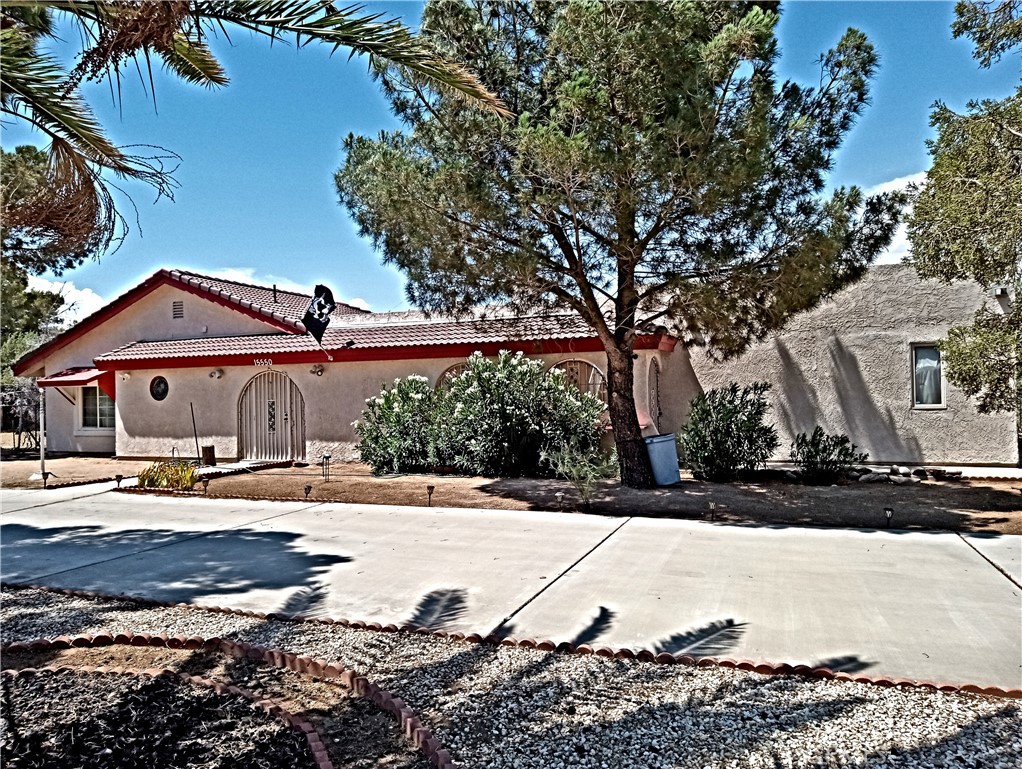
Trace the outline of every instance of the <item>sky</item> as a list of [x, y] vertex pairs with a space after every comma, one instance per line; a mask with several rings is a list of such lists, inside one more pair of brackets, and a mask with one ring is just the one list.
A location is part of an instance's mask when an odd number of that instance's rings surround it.
[[[231, 279], [309, 292], [317, 282], [331, 286], [337, 299], [384, 312], [407, 308], [403, 277], [364, 241], [337, 198], [332, 176], [342, 161], [342, 141], [350, 133], [368, 135], [401, 128], [367, 71], [367, 60], [313, 45], [300, 49], [238, 31], [212, 45], [232, 81], [226, 88], [211, 90], [185, 84], [155, 69], [155, 101], [136, 77], [125, 77], [119, 106], [106, 84], [88, 84], [84, 93], [113, 141], [121, 145], [144, 144], [167, 148], [180, 156], [174, 200], [154, 200], [152, 189], [132, 182], [120, 185], [133, 201], [119, 200], [132, 231], [117, 251], [57, 276], [48, 274], [32, 279], [32, 286], [62, 291], [73, 309], [64, 316], [68, 322], [87, 315], [161, 268], [180, 268]], [[959, 111], [972, 99], [1005, 98], [1019, 85], [1019, 57], [1010, 57], [987, 71], [976, 65], [969, 40], [952, 40], [953, 2], [849, 2], [832, 0], [786, 2], [777, 33], [780, 45], [779, 77], [811, 85], [819, 80], [818, 58], [851, 26], [863, 30], [879, 52], [880, 68], [872, 87], [872, 101], [838, 153], [830, 180], [832, 186], [856, 185], [868, 191], [898, 187], [921, 178], [930, 164], [925, 141], [935, 136], [929, 125], [930, 106], [938, 100]], [[366, 3], [367, 12], [381, 11], [415, 28], [423, 7], [417, 2]], [[4, 150], [23, 143], [45, 144], [16, 121], [4, 120], [2, 139]], [[899, 261], [909, 247], [902, 231], [881, 261]]]

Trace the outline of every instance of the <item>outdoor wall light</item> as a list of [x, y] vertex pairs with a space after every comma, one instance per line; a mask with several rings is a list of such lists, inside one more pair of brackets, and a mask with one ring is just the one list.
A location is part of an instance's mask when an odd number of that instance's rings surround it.
[[120, 376], [121, 380], [124, 381], [128, 381], [131, 377], [130, 372], [122, 372]]
[[887, 521], [887, 525], [889, 528], [891, 524], [891, 520], [893, 516], [893, 509], [889, 507], [884, 507], [884, 514]]
[[313, 488], [311, 484], [306, 484], [304, 487], [305, 498], [307, 499], [309, 496]]
[[431, 506], [431, 502], [432, 496], [435, 490], [435, 485], [430, 484], [426, 486], [428, 501], [428, 506]]
[[322, 376], [325, 369], [323, 365], [317, 364], [310, 369], [310, 373], [317, 376]]
[[224, 373], [222, 369], [217, 368], [213, 370], [209, 373], [209, 377], [215, 379], [221, 379]]
[[120, 488], [121, 482], [122, 482], [124, 477], [123, 474], [118, 474], [116, 475], [115, 476], [115, 480], [117, 488]]
[[208, 494], [208, 488], [210, 481], [210, 479], [204, 476], [201, 480], [202, 485], [204, 494]]

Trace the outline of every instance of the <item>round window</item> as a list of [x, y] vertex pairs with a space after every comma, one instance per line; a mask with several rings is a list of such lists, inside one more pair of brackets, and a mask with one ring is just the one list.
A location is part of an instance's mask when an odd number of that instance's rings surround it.
[[152, 398], [157, 401], [161, 401], [165, 399], [169, 392], [169, 385], [167, 379], [162, 376], [157, 376], [152, 379], [150, 385], [150, 393]]

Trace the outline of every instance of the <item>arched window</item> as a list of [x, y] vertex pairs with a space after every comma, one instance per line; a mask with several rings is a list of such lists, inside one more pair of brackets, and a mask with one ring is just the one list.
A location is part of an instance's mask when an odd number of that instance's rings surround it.
[[468, 365], [465, 361], [454, 365], [445, 370], [438, 378], [434, 389], [439, 390], [446, 389], [452, 381], [463, 373], [468, 369]]
[[581, 391], [592, 395], [607, 404], [607, 386], [605, 377], [596, 367], [586, 361], [578, 360], [569, 360], [556, 363], [550, 368], [562, 371], [568, 383], [574, 386]]
[[662, 411], [660, 397], [660, 379], [661, 371], [659, 361], [655, 358], [651, 358], [648, 374], [648, 398], [647, 403], [652, 425], [659, 433], [661, 429], [660, 425], [661, 423]]

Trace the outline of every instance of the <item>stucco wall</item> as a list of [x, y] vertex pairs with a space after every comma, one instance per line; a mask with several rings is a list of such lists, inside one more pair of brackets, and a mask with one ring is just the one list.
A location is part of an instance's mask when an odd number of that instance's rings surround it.
[[1018, 458], [1015, 415], [1008, 414], [980, 415], [971, 401], [948, 383], [945, 409], [921, 410], [912, 408], [911, 377], [911, 344], [938, 342], [952, 325], [969, 324], [985, 297], [978, 285], [965, 282], [948, 285], [919, 278], [910, 266], [875, 266], [864, 279], [818, 308], [794, 319], [785, 330], [756, 345], [737, 359], [722, 364], [711, 361], [702, 350], [692, 352], [692, 365], [701, 388], [706, 390], [735, 382], [746, 384], [760, 380], [771, 383], [772, 416], [782, 439], [776, 459], [788, 459], [791, 440], [798, 432], [811, 432], [817, 424], [832, 433], [845, 433], [876, 462], [1016, 465]]
[[[189, 403], [194, 406], [200, 446], [213, 445], [219, 458], [228, 460], [238, 456], [238, 404], [245, 386], [252, 377], [265, 369], [252, 366], [224, 368], [221, 379], [210, 378], [210, 368], [131, 371], [127, 380], [118, 374], [116, 454], [125, 457], [169, 457], [172, 447], [185, 456], [196, 455]], [[406, 361], [384, 361], [364, 363], [325, 363], [323, 376], [312, 374], [313, 364], [274, 366], [293, 380], [302, 394], [305, 406], [306, 460], [315, 461], [324, 453], [330, 453], [335, 460], [354, 459], [357, 437], [350, 423], [360, 418], [366, 399], [378, 394], [383, 385], [392, 385], [395, 378], [420, 373], [434, 385], [441, 374], [464, 358], [438, 358]], [[636, 395], [639, 408], [646, 408], [649, 359], [655, 354], [662, 363], [661, 390], [665, 408], [664, 425], [676, 430], [684, 410], [676, 405], [680, 397], [687, 404], [694, 381], [682, 350], [673, 353], [642, 351], [636, 361]], [[534, 356], [548, 367], [566, 359], [586, 360], [605, 374], [607, 358], [601, 353], [567, 353]], [[149, 381], [158, 374], [167, 377], [170, 387], [168, 397], [159, 403], [149, 396]]]
[[[91, 367], [96, 356], [136, 341], [189, 338], [199, 336], [223, 336], [274, 333], [275, 329], [258, 320], [171, 286], [162, 286], [124, 310], [113, 319], [96, 327], [48, 356], [43, 367], [29, 375], [51, 375], [68, 367]], [[76, 430], [76, 411], [80, 397], [80, 388], [63, 388], [63, 392], [77, 403], [73, 406], [59, 393], [47, 388], [46, 398], [47, 418], [47, 448], [53, 451], [88, 452], [115, 452], [115, 432]], [[184, 317], [178, 320], [172, 317], [172, 301], [183, 301]], [[123, 383], [119, 377], [116, 382], [119, 417], [121, 410], [120, 397]]]

